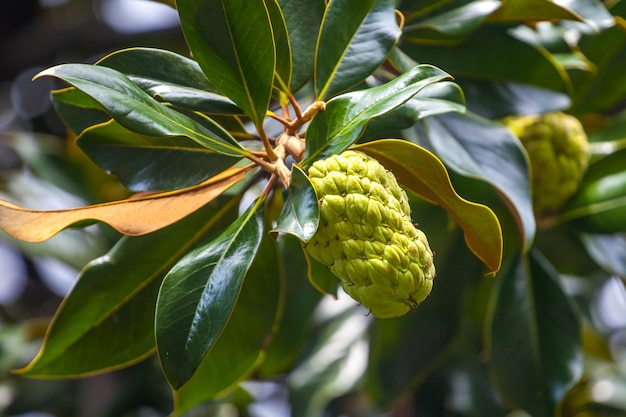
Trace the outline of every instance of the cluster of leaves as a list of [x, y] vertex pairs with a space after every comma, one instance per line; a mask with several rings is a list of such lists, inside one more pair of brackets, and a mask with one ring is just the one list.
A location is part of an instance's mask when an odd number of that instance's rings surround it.
[[[444, 405], [460, 415], [499, 416], [519, 408], [533, 416], [572, 415], [589, 406], [581, 380], [585, 360], [581, 323], [594, 324], [589, 309], [590, 292], [564, 291], [566, 282], [606, 283], [612, 277], [625, 277], [624, 253], [626, 245], [624, 121], [618, 110], [624, 96], [619, 65], [626, 55], [625, 3], [617, 2], [609, 9], [593, 0], [428, 1], [356, 0], [179, 0], [175, 5], [193, 60], [166, 50], [135, 48], [114, 52], [93, 65], [63, 64], [40, 73], [63, 80], [69, 87], [52, 92], [53, 103], [86, 155], [135, 194], [128, 199], [72, 209], [49, 211], [31, 210], [0, 200], [0, 228], [18, 240], [41, 242], [66, 229], [103, 221], [124, 235], [108, 253], [87, 265], [51, 323], [39, 355], [21, 373], [32, 377], [71, 378], [126, 367], [156, 354], [174, 394], [174, 414], [182, 414], [205, 402], [223, 400], [254, 374], [263, 379], [287, 373], [294, 415], [317, 416], [327, 407], [341, 407], [339, 398], [354, 392], [367, 392], [368, 407], [383, 410], [428, 396], [432, 415], [442, 415]], [[305, 171], [311, 163], [355, 146], [388, 167], [412, 196], [414, 215], [436, 252], [437, 278], [432, 295], [418, 310], [398, 319], [376, 320], [354, 305], [334, 315], [316, 309], [323, 294], [337, 295], [337, 280], [301, 249], [316, 230], [319, 217], [317, 199]], [[497, 120], [507, 115], [565, 110], [586, 121], [596, 154], [579, 190], [566, 207], [539, 231], [532, 207], [529, 164], [521, 143]], [[461, 391], [468, 399], [458, 405], [443, 400]], [[590, 325], [598, 339], [606, 340], [610, 334]], [[454, 385], [460, 380], [468, 382], [464, 391]], [[605, 53], [605, 44], [618, 45]]]

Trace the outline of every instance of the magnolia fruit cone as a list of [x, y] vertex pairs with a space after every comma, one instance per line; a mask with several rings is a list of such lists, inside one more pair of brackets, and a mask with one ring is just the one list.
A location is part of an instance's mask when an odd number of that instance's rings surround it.
[[370, 310], [373, 315], [384, 318], [400, 316], [417, 307], [431, 292], [435, 271], [432, 252], [424, 233], [415, 227], [411, 220], [409, 203], [405, 192], [398, 184], [394, 175], [388, 171], [376, 160], [360, 152], [348, 150], [339, 155], [315, 162], [310, 168], [308, 174], [317, 194], [320, 210], [320, 220], [318, 229], [313, 237], [307, 242], [306, 249], [313, 258], [326, 265], [338, 277], [345, 292]]
[[535, 213], [539, 215], [552, 214], [558, 211], [569, 198], [575, 193], [589, 162], [589, 146], [587, 136], [580, 122], [575, 117], [558, 112], [541, 115], [515, 116], [504, 119], [504, 123], [521, 141], [529, 156], [532, 173], [533, 203]]

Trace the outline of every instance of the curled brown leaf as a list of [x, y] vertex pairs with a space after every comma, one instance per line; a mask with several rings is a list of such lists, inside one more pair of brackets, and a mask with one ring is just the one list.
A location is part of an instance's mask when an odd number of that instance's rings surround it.
[[249, 166], [229, 169], [197, 185], [179, 190], [160, 193], [112, 202], [76, 208], [59, 210], [30, 210], [0, 199], [0, 229], [13, 237], [24, 241], [35, 242], [45, 241], [68, 227], [84, 222], [99, 221], [107, 223], [122, 234], [133, 236], [148, 234], [178, 221], [213, 200], [230, 187], [242, 179]]

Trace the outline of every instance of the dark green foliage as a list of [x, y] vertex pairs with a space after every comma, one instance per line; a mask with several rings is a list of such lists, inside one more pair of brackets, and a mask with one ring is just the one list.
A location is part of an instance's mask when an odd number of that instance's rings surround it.
[[[278, 380], [289, 392], [293, 416], [402, 414], [406, 415], [499, 417], [518, 409], [533, 417], [570, 416], [599, 407], [626, 413], [626, 405], [609, 396], [592, 395], [594, 382], [607, 381], [617, 391], [624, 382], [624, 349], [613, 342], [625, 324], [606, 326], [599, 318], [608, 311], [625, 315], [623, 302], [598, 302], [606, 284], [623, 292], [626, 267], [626, 113], [621, 111], [626, 95], [624, 2], [569, 1], [523, 0], [392, 1], [388, 0], [177, 0], [176, 5], [189, 51], [184, 54], [153, 48], [130, 48], [111, 53], [94, 64], [61, 64], [39, 73], [66, 83], [51, 96], [57, 112], [77, 138], [74, 144], [102, 170], [114, 174], [124, 187], [114, 197], [122, 200], [130, 189], [148, 206], [162, 199], [188, 198], [217, 189], [213, 178], [242, 176], [235, 185], [208, 198], [208, 205], [186, 216], [164, 211], [174, 224], [148, 234], [124, 236], [106, 253], [82, 249], [97, 258], [86, 266], [49, 325], [40, 353], [21, 372], [25, 377], [72, 378], [158, 362], [173, 395], [173, 416], [206, 406], [207, 415], [217, 415], [226, 403], [241, 411], [256, 400], [248, 381]], [[376, 319], [340, 290], [338, 280], [302, 249], [318, 229], [321, 206], [307, 173], [313, 162], [356, 148], [392, 171], [410, 198], [412, 220], [428, 237], [437, 273], [431, 295], [415, 310], [397, 319]], [[545, 217], [535, 218], [528, 156], [518, 137], [501, 123], [503, 117], [558, 111], [578, 117], [590, 138], [591, 161], [581, 183], [563, 207]], [[77, 245], [69, 240], [74, 231], [62, 231], [57, 247], [13, 242], [30, 253], [45, 252], [69, 264]], [[30, 151], [33, 145], [18, 137], [8, 143], [39, 175], [58, 179], [44, 157]], [[0, 200], [0, 227], [19, 240], [22, 235], [8, 226], [34, 212]], [[19, 201], [11, 179], [1, 186], [7, 198], [28, 206], [28, 200]], [[598, 363], [614, 367], [610, 378], [603, 376]], [[144, 230], [159, 218], [139, 219]], [[100, 204], [93, 210], [106, 212], [111, 205]], [[42, 224], [50, 212], [36, 212]], [[87, 242], [87, 230], [76, 236]]]

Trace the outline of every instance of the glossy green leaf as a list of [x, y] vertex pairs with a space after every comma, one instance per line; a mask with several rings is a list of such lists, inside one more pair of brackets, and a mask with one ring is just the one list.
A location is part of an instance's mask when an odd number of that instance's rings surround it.
[[[564, 92], [569, 85], [569, 77], [553, 56], [544, 48], [538, 45], [532, 45], [517, 39], [505, 32], [495, 28], [490, 27], [478, 30], [461, 43], [445, 46], [416, 43], [409, 39], [402, 46], [403, 51], [418, 62], [427, 62], [437, 66], [456, 76], [482, 80], [494, 80], [521, 83]], [[494, 64], [494, 51], [498, 51], [497, 64]]]
[[164, 278], [158, 297], [155, 320], [157, 350], [164, 373], [173, 389], [179, 389], [192, 377], [222, 333], [230, 318], [240, 293], [242, 284], [255, 256], [262, 238], [263, 226], [263, 215], [257, 204], [252, 206], [215, 239], [187, 253]]
[[[581, 242], [582, 235], [579, 230], [573, 227], [550, 227], [542, 230], [537, 234], [533, 249], [540, 251], [543, 256], [548, 259], [555, 269], [559, 271], [564, 279], [565, 286], [571, 279], [578, 280], [584, 280], [589, 279], [592, 275], [600, 279], [604, 279], [604, 274], [598, 274], [598, 266], [590, 256], [589, 252]], [[573, 297], [577, 291], [568, 291], [568, 296]], [[580, 288], [581, 291], [587, 291], [587, 289]], [[570, 288], [567, 285], [565, 289]]]
[[380, 86], [364, 90], [348, 93], [335, 97], [327, 103], [326, 110], [319, 112], [313, 119], [307, 131], [307, 146], [303, 162], [304, 167], [318, 159], [322, 159], [341, 152], [357, 140], [370, 120], [393, 110], [409, 100], [428, 85], [447, 79], [449, 75], [437, 68], [427, 65], [420, 65], [389, 82]]
[[[454, 341], [458, 334], [462, 316], [463, 298], [468, 285], [468, 281], [459, 277], [480, 276], [483, 267], [478, 260], [468, 254], [461, 233], [437, 233], [446, 227], [446, 218], [440, 214], [431, 210], [420, 219], [420, 226], [428, 236], [430, 245], [436, 253], [435, 260], [437, 273], [432, 292], [416, 311], [392, 320], [375, 320], [373, 324], [368, 366], [365, 386], [369, 395], [378, 407], [386, 409], [396, 400], [421, 384], [439, 366], [454, 346]], [[453, 258], [454, 262], [446, 261]]]
[[319, 31], [326, 6], [325, 0], [309, 0], [305, 1], [297, 0], [278, 0], [286, 23], [293, 57], [291, 63], [292, 67], [291, 90], [296, 92], [312, 77], [314, 66], [316, 43], [311, 41], [318, 38]]
[[189, 87], [185, 87], [161, 81], [132, 76], [128, 78], [147, 93], [157, 100], [166, 102], [178, 107], [210, 114], [234, 114], [239, 115], [243, 113], [232, 101], [225, 97], [214, 93]]
[[[519, 25], [510, 29], [509, 33], [513, 34], [516, 38], [531, 44], [536, 44], [541, 45], [557, 57], [564, 60], [567, 55], [574, 55], [575, 51], [575, 45], [566, 39], [566, 30], [560, 25], [545, 22], [534, 25]], [[583, 57], [577, 53], [581, 60]]]
[[[106, 255], [91, 262], [82, 272], [75, 286], [61, 305], [48, 331], [43, 345], [37, 357], [20, 373], [35, 377], [75, 377], [122, 368], [145, 358], [154, 351], [154, 311], [159, 286], [166, 273], [184, 253], [228, 218], [235, 199], [219, 210], [212, 206], [204, 208], [175, 224], [153, 233], [138, 237], [124, 237]], [[103, 345], [107, 347], [107, 354], [94, 354], [101, 351]]]
[[264, 0], [187, 0], [177, 5], [183, 31], [191, 51], [211, 83], [223, 94], [237, 104], [250, 118], [260, 132], [271, 97], [276, 65], [276, 53], [270, 18]]
[[[577, 31], [590, 34], [597, 33], [614, 25], [615, 21], [613, 15], [607, 9], [606, 3], [596, 0], [559, 0], [555, 3], [562, 7], [572, 11], [584, 19], [584, 23], [572, 22], [562, 22], [561, 24], [567, 28], [573, 27]], [[613, 9], [616, 4], [613, 4]]]
[[381, 64], [397, 41], [401, 33], [396, 21], [394, 0], [335, 0], [330, 2], [324, 15], [316, 49], [314, 81], [317, 100], [325, 100], [361, 82]]
[[443, 81], [426, 86], [417, 96], [405, 103], [415, 114], [415, 121], [437, 115], [452, 112], [459, 112], [461, 113], [465, 111], [465, 100], [464, 93], [460, 86], [454, 82], [448, 81]]
[[572, 102], [567, 94], [523, 84], [490, 80], [469, 79], [456, 76], [456, 80], [462, 88], [467, 100], [467, 106], [469, 110], [481, 116], [492, 120], [520, 114], [541, 114], [549, 112], [567, 110]]
[[398, 132], [404, 129], [408, 129], [415, 125], [418, 121], [432, 116], [439, 115], [451, 112], [465, 112], [464, 97], [463, 92], [458, 84], [451, 82], [444, 81], [428, 85], [410, 100], [390, 112], [371, 120], [368, 124], [365, 136], [367, 139], [371, 135], [376, 138], [385, 137], [383, 132], [390, 131]]
[[165, 83], [189, 87], [204, 91], [213, 91], [214, 89], [196, 61], [170, 51], [161, 49], [136, 47], [116, 51], [99, 60], [96, 65], [108, 67], [130, 76], [161, 81]]
[[491, 318], [489, 340], [489, 365], [494, 376], [498, 390], [507, 403], [525, 410], [534, 417], [554, 417], [558, 404], [566, 392], [582, 375], [582, 354], [578, 319], [569, 301], [558, 284], [558, 274], [542, 256], [536, 253], [530, 259], [523, 257], [513, 257], [499, 278], [500, 286], [495, 298]]
[[[210, 116], [202, 113], [185, 109], [178, 107], [177, 110], [178, 111], [201, 125], [206, 126], [210, 129], [217, 123], [220, 127], [220, 128], [226, 130], [228, 134], [240, 141], [243, 142], [247, 140], [256, 140], [258, 137], [250, 133], [246, 127], [247, 117], [233, 114], [211, 114]], [[250, 150], [255, 148], [249, 141], [246, 145], [250, 145]], [[256, 150], [260, 149], [262, 144], [258, 143]], [[248, 129], [250, 126], [248, 123]]]
[[38, 76], [55, 76], [67, 82], [99, 102], [112, 117], [123, 126], [128, 129], [144, 135], [153, 136], [186, 136], [204, 146], [217, 152], [233, 156], [242, 156], [247, 152], [225, 131], [216, 125], [210, 130], [179, 113], [154, 100], [120, 72], [109, 68], [80, 64], [64, 64], [43, 71]]
[[[397, 122], [399, 129], [405, 129], [414, 125], [417, 121], [434, 115], [443, 114], [450, 112], [464, 112], [466, 103], [465, 92], [458, 84], [456, 77], [454, 81], [442, 81], [428, 85], [416, 96], [403, 105], [397, 108], [393, 111], [381, 117], [374, 119], [372, 124], [384, 123], [388, 118], [390, 123]], [[399, 47], [395, 47], [388, 58], [391, 64], [401, 73], [409, 72], [419, 64], [416, 61], [404, 53]]]
[[589, 131], [588, 136], [590, 144], [590, 149], [592, 156], [592, 161], [626, 149], [626, 112], [622, 112], [610, 118], [600, 129]]
[[273, 233], [281, 232], [291, 234], [297, 237], [304, 242], [308, 241], [313, 235], [317, 229], [319, 218], [317, 197], [313, 187], [305, 172], [295, 164], [292, 170], [292, 176], [291, 185], [287, 193], [283, 207], [276, 226], [272, 231]]
[[558, 217], [558, 221], [562, 222], [575, 220], [577, 224], [587, 231], [594, 233], [614, 233], [626, 231], [626, 150], [620, 150], [594, 162], [588, 169], [576, 193], [565, 206]]
[[[305, 342], [310, 336], [310, 332], [312, 327], [311, 316], [322, 295], [312, 287], [307, 277], [307, 263], [301, 247], [300, 241], [292, 235], [280, 235], [278, 240], [279, 249], [277, 255], [277, 261], [283, 274], [285, 275], [284, 308], [277, 331], [267, 350], [267, 355], [257, 373], [265, 377], [285, 373], [297, 359]], [[335, 279], [335, 292], [337, 287], [337, 283]]]
[[470, 250], [489, 267], [493, 274], [499, 270], [502, 257], [502, 234], [499, 222], [494, 213], [486, 206], [468, 201], [459, 196], [452, 186], [446, 169], [442, 162], [431, 152], [410, 142], [401, 140], [384, 139], [359, 145], [355, 148], [375, 158], [395, 175], [401, 185], [429, 202], [441, 205], [458, 223], [464, 232], [466, 242]]
[[425, 120], [422, 133], [418, 138], [417, 142], [434, 153], [451, 169], [462, 175], [481, 180], [491, 184], [505, 200], [517, 222], [525, 249], [531, 248], [536, 226], [533, 212], [528, 168], [525, 153], [519, 140], [507, 129], [500, 125], [472, 114], [462, 114], [452, 113]]
[[68, 127], [77, 135], [90, 126], [108, 121], [112, 118], [105, 112], [103, 107], [96, 101], [76, 88], [71, 87], [66, 89], [56, 90], [51, 93], [52, 102], [56, 111]]
[[[583, 37], [578, 44], [581, 51], [594, 66], [594, 72], [579, 72], [572, 75], [575, 91], [572, 111], [578, 113], [599, 112], [608, 110], [620, 103], [626, 93], [626, 74], [620, 70], [626, 63], [626, 25], [615, 25], [614, 27], [604, 30], [598, 34]], [[607, 45], [612, 45], [608, 49]]]
[[519, 21], [563, 20], [564, 19], [582, 21], [583, 19], [573, 11], [564, 7], [556, 2], [545, 0], [504, 0], [500, 8], [488, 18], [489, 21], [496, 22]]
[[501, 6], [502, 2], [492, 0], [469, 2], [447, 11], [433, 15], [409, 24], [403, 30], [403, 39], [410, 39], [415, 42], [442, 43], [446, 43], [454, 39], [459, 39], [469, 34], [484, 23], [485, 19], [492, 13]]
[[[448, 0], [401, 0], [399, 3], [399, 8], [403, 13], [407, 15], [407, 21], [410, 21], [416, 18], [418, 18], [433, 12], [434, 11], [436, 12], [451, 4]], [[467, 0], [453, 0], [452, 5], [463, 4]]]
[[[442, 81], [428, 85], [415, 97], [386, 116], [392, 116], [396, 112], [416, 122], [417, 120], [439, 114], [447, 113], [452, 111], [457, 112], [464, 112], [466, 102], [464, 90], [458, 85], [455, 77], [455, 81]], [[388, 58], [390, 62], [400, 73], [411, 72], [419, 63], [404, 53], [399, 47], [395, 47]]]
[[266, 7], [270, 18], [276, 53], [275, 78], [274, 83], [276, 87], [286, 93], [290, 93], [290, 88], [292, 73], [292, 53], [286, 21], [278, 0], [265, 0]]
[[149, 190], [162, 191], [188, 187], [199, 183], [235, 164], [239, 159], [213, 152], [186, 137], [152, 137], [139, 134], [126, 129], [116, 122], [112, 120], [106, 123], [94, 126], [85, 130], [77, 139], [78, 146], [97, 164], [108, 172], [114, 174], [130, 191], [145, 191]]
[[[246, 123], [242, 117], [234, 115], [211, 115], [212, 120], [217, 123], [225, 129], [234, 137], [238, 138], [239, 140], [254, 139], [254, 136], [250, 134], [250, 133], [246, 127]], [[203, 116], [197, 113], [192, 113], [190, 117], [196, 117], [199, 122], [204, 123]]]
[[599, 155], [608, 154], [616, 151], [622, 148], [626, 147], [626, 112], [623, 111], [613, 116], [603, 125], [598, 129], [588, 132], [588, 138], [591, 143], [592, 153]]
[[626, 233], [619, 233], [617, 234], [602, 235], [596, 234], [583, 234], [581, 238], [587, 250], [587, 252], [595, 261], [599, 265], [605, 270], [619, 277], [626, 277]]
[[175, 415], [183, 414], [199, 404], [223, 395], [234, 388], [238, 382], [248, 377], [258, 367], [265, 356], [265, 350], [271, 342], [277, 317], [282, 311], [284, 300], [284, 287], [286, 278], [279, 266], [279, 255], [275, 241], [266, 235], [261, 244], [244, 283], [231, 317], [219, 338], [194, 375], [175, 395]]

